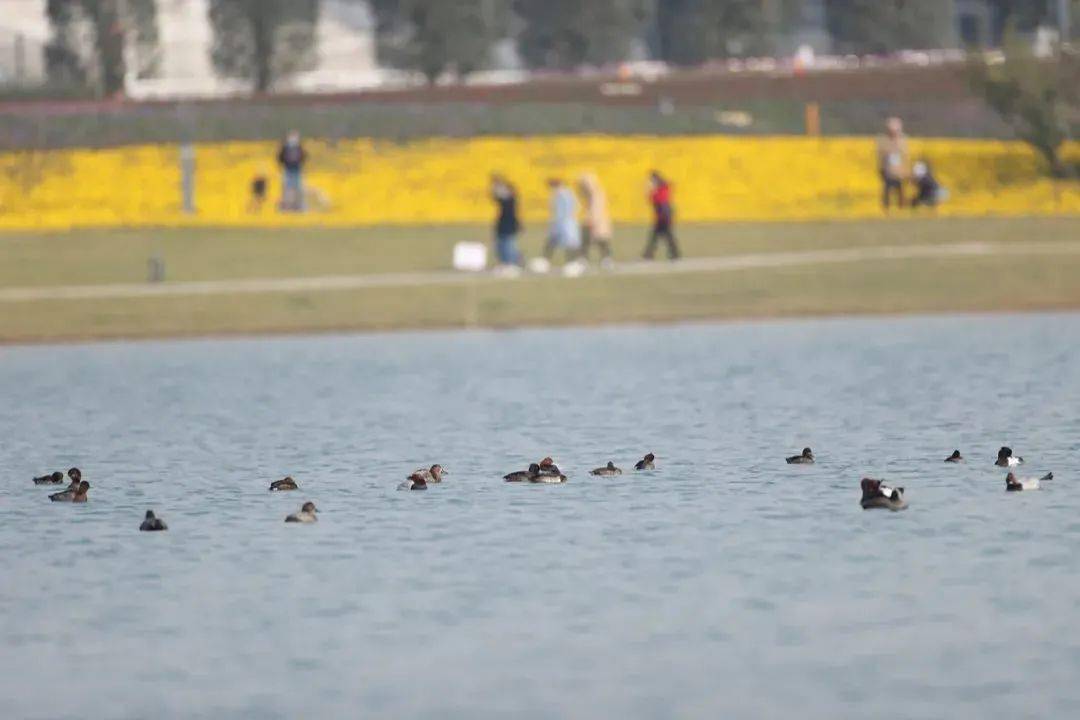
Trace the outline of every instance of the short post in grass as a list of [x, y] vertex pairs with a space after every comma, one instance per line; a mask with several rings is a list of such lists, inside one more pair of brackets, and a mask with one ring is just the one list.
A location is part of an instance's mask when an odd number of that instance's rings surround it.
[[180, 148], [181, 190], [182, 209], [185, 214], [195, 214], [195, 152], [194, 145], [190, 143], [183, 143]]
[[805, 127], [806, 135], [812, 137], [820, 136], [821, 131], [820, 120], [820, 105], [816, 102], [808, 102], [805, 106]]

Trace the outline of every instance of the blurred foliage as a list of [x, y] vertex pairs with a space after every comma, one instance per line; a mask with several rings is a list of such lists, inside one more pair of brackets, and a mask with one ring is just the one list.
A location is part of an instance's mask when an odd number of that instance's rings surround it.
[[221, 76], [250, 80], [254, 91], [261, 93], [270, 90], [276, 80], [297, 72], [313, 68], [316, 62], [315, 25], [318, 16], [319, 0], [211, 0], [209, 14], [213, 35], [212, 61], [215, 69]]
[[1007, 36], [1003, 60], [996, 62], [989, 58], [975, 58], [970, 62], [968, 74], [972, 87], [998, 115], [1012, 127], [1017, 136], [1035, 148], [1045, 160], [1052, 174], [1059, 176], [1075, 174], [1075, 168], [1071, 168], [1061, 159], [1061, 146], [1080, 129], [1080, 57], [1074, 53], [1059, 52], [1053, 59], [1042, 59], [1035, 57], [1029, 46], [1010, 32]]
[[827, 24], [837, 49], [844, 52], [865, 53], [887, 53], [905, 49], [916, 49], [954, 47], [957, 41], [954, 22], [955, 8], [953, 0], [825, 0]]
[[378, 34], [377, 47], [380, 61], [394, 67], [418, 70], [432, 83], [446, 71], [453, 71], [460, 77], [488, 66], [493, 45], [506, 34], [508, 15], [505, 0], [390, 0], [375, 0], [370, 4], [375, 15]]
[[568, 69], [582, 64], [599, 65], [626, 60], [631, 56], [636, 43], [641, 43], [653, 4], [647, 0], [537, 0], [514, 0], [513, 8], [521, 23], [521, 29], [517, 36], [519, 51], [526, 64], [534, 68]]
[[154, 56], [158, 40], [156, 26], [156, 3], [152, 0], [47, 0], [45, 10], [52, 34], [45, 50], [46, 67], [50, 81], [60, 85], [93, 85], [104, 95], [111, 96], [123, 91], [127, 68], [124, 47], [126, 32], [134, 33], [136, 49]]
[[793, 28], [797, 23], [801, 8], [801, 0], [658, 0], [654, 6], [660, 58], [681, 65], [696, 65], [713, 58], [733, 56], [762, 55], [774, 52], [777, 35]]

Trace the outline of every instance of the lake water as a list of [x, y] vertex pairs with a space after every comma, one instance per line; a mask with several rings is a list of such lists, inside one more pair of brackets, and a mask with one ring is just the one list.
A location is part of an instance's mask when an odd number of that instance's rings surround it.
[[[778, 717], [820, 718], [1070, 717], [1080, 700], [1080, 314], [827, 320], [666, 327], [406, 334], [0, 348], [0, 715], [6, 718], [291, 717], [561, 718]], [[87, 505], [52, 504], [30, 476], [77, 464], [92, 487]], [[1000, 444], [1026, 457], [1028, 474], [1056, 473], [1040, 492], [1005, 494], [1002, 470], [991, 465]], [[906, 486], [910, 509], [902, 513], [861, 511], [858, 484], [865, 474]], [[563, 486], [507, 485], [500, 476], [550, 453], [571, 477]], [[394, 491], [409, 470], [436, 461], [453, 474], [424, 494]], [[648, 450], [657, 454], [657, 471], [604, 480], [585, 473], [610, 459], [627, 469]], [[315, 526], [285, 525], [282, 518], [309, 498], [322, 510]], [[147, 507], [169, 522], [167, 534], [136, 531]], [[819, 457], [816, 466], [787, 466], [781, 459], [808, 444]], [[301, 491], [269, 494], [268, 483], [289, 473]], [[956, 447], [969, 459], [957, 467], [941, 462]]]

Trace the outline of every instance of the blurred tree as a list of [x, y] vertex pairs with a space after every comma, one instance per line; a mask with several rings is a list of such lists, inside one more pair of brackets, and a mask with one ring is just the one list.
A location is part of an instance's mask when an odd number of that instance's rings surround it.
[[156, 6], [152, 0], [47, 0], [46, 15], [52, 28], [52, 36], [45, 50], [47, 68], [50, 78], [60, 82], [86, 84], [95, 80], [103, 94], [110, 96], [123, 91], [126, 71], [125, 58], [125, 36], [129, 28], [143, 48], [153, 53], [157, 43], [156, 20]]
[[86, 70], [79, 55], [78, 21], [82, 12], [78, 0], [47, 0], [46, 13], [52, 34], [45, 48], [45, 57], [46, 71], [51, 81], [59, 84], [86, 85], [88, 80]]
[[974, 56], [970, 62], [968, 76], [973, 89], [981, 95], [989, 106], [1010, 125], [1018, 137], [1032, 146], [1046, 161], [1051, 173], [1058, 177], [1070, 175], [1070, 168], [1061, 160], [1060, 149], [1066, 139], [1080, 131], [1080, 56], [1061, 51], [1053, 60], [1043, 60], [1035, 57], [1029, 44], [1017, 38], [1011, 30], [1006, 32], [1004, 61], [995, 63], [982, 56]]
[[297, 72], [315, 67], [316, 59], [315, 26], [318, 16], [319, 0], [210, 0], [209, 17], [214, 37], [211, 58], [216, 71], [223, 76], [251, 80], [255, 92], [267, 92], [277, 80]]
[[801, 0], [656, 0], [656, 18], [661, 58], [670, 62], [685, 65], [699, 64], [712, 58], [776, 53], [781, 37], [793, 27], [801, 9]]
[[636, 42], [641, 43], [652, 3], [644, 0], [514, 0], [513, 7], [522, 25], [518, 38], [518, 47], [522, 57], [530, 67], [569, 69], [584, 64], [597, 65], [629, 59]]
[[371, 6], [375, 15], [378, 38], [377, 44], [380, 61], [392, 66], [419, 70], [430, 82], [434, 82], [444, 71], [453, 70], [463, 76], [482, 68], [488, 63], [493, 46], [506, 32], [508, 17], [506, 0], [373, 0]]
[[953, 0], [826, 0], [826, 12], [828, 27], [838, 50], [846, 52], [863, 53], [887, 53], [905, 49], [947, 48], [956, 46], [955, 9]]
[[157, 22], [157, 0], [124, 0], [131, 32], [132, 55], [135, 66], [133, 70], [138, 78], [155, 77], [160, 67], [160, 41]]
[[1041, 23], [1049, 19], [1054, 10], [1051, 5], [1056, 4], [1056, 0], [988, 0], [994, 14], [996, 35], [1000, 36], [1005, 34], [1007, 28], [1011, 28], [1016, 31], [1026, 32], [1032, 30]]

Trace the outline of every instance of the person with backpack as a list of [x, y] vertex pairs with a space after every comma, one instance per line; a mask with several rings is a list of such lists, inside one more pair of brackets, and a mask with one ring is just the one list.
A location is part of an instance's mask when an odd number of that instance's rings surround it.
[[521, 255], [517, 247], [517, 238], [522, 228], [518, 213], [517, 203], [518, 199], [516, 189], [505, 177], [496, 174], [491, 177], [491, 194], [498, 208], [494, 231], [496, 256], [500, 265], [505, 266], [520, 266], [522, 262]]
[[675, 260], [680, 257], [677, 241], [673, 232], [674, 211], [672, 203], [672, 190], [671, 185], [658, 171], [654, 170], [650, 173], [648, 197], [654, 212], [654, 222], [648, 243], [643, 255], [644, 259], [650, 260], [654, 257], [659, 240], [663, 238], [667, 245], [669, 259]]
[[281, 210], [298, 212], [304, 210], [304, 193], [302, 181], [302, 175], [303, 167], [307, 159], [307, 154], [301, 142], [300, 132], [293, 130], [288, 133], [281, 146], [278, 155], [278, 162], [283, 171], [283, 185], [281, 203]]

